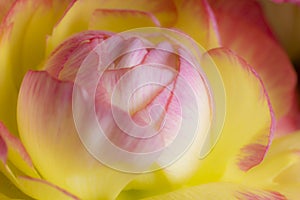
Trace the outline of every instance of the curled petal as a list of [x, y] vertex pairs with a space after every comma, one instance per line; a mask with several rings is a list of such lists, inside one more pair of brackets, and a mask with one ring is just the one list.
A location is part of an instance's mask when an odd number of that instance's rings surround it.
[[82, 33], [77, 34], [67, 40], [63, 43], [54, 51], [52, 53], [49, 58], [44, 65], [45, 70], [52, 76], [58, 79], [66, 81], [74, 82], [77, 73], [79, 68], [83, 61], [90, 52], [100, 43], [111, 35], [111, 34], [101, 31], [87, 31]]
[[286, 54], [276, 41], [268, 28], [264, 19], [262, 10], [256, 1], [230, 1], [230, 2], [223, 0], [211, 0], [210, 3], [216, 15], [219, 28], [222, 45], [231, 49], [238, 53], [242, 57], [255, 69], [262, 79], [265, 85], [276, 115], [276, 119], [279, 119], [289, 112], [293, 104], [295, 93], [295, 87], [297, 78], [294, 70]]
[[73, 193], [79, 197], [86, 199], [109, 198], [114, 198], [134, 175], [118, 172], [103, 165], [97, 160], [85, 149], [80, 140], [76, 130], [72, 113], [72, 99], [73, 83], [60, 81], [52, 77], [46, 72], [28, 72], [24, 79], [20, 92], [18, 104], [18, 122], [20, 130], [20, 136], [35, 166], [43, 177], [47, 180]]
[[257, 74], [246, 62], [229, 50], [225, 48], [210, 50], [209, 54], [218, 67], [222, 76], [224, 83], [224, 87], [227, 95], [226, 100], [226, 115], [224, 127], [221, 133], [220, 139], [214, 148], [207, 157], [202, 160], [198, 172], [190, 182], [194, 184], [199, 182], [219, 180], [222, 176], [235, 177], [239, 177], [247, 171], [260, 163], [263, 159], [271, 141], [274, 127], [274, 118], [273, 113], [269, 99], [265, 89], [260, 79]]

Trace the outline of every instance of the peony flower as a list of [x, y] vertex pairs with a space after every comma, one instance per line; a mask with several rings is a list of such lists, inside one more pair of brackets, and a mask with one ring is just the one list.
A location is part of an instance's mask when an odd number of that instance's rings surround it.
[[296, 118], [298, 114], [295, 98], [296, 76], [288, 57], [280, 46], [264, 18], [260, 4], [255, 1], [196, 0], [186, 1], [117, 1], [80, 0], [76, 1], [55, 1], [19, 0], [14, 2], [2, 21], [0, 29], [0, 111], [0, 168], [1, 172], [0, 193], [2, 199], [171, 199], [299, 199], [299, 178], [297, 174], [299, 167], [299, 133], [290, 133], [298, 128]]

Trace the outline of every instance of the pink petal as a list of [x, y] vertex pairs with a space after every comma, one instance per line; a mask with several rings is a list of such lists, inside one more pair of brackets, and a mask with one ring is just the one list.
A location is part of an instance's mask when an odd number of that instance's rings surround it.
[[50, 57], [45, 64], [45, 70], [54, 77], [63, 80], [70, 81], [74, 81], [77, 72], [82, 62], [86, 57], [95, 47], [109, 36], [109, 34], [101, 31], [86, 31], [86, 32], [78, 34], [70, 38], [63, 43], [52, 53]]
[[[105, 166], [92, 155], [83, 145], [80, 139], [74, 122], [72, 105], [73, 89], [74, 86], [72, 82], [59, 81], [51, 76], [45, 71], [39, 72], [30, 71], [24, 78], [19, 97], [18, 106], [18, 120], [20, 132], [20, 136], [30, 155], [35, 166], [44, 179], [54, 184], [71, 192], [77, 196], [84, 199], [114, 198], [134, 175], [123, 173]], [[89, 119], [86, 119], [82, 122], [88, 126], [89, 132], [93, 131], [89, 124]], [[118, 182], [114, 181], [118, 178]]]

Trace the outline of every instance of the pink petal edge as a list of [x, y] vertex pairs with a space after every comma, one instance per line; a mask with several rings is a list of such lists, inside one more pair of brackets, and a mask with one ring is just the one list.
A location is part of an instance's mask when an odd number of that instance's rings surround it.
[[[4, 143], [7, 147], [7, 151], [8, 150], [8, 146], [12, 146], [20, 155], [27, 164], [31, 167], [33, 167], [33, 164], [30, 157], [25, 148], [19, 139], [15, 136], [11, 134], [10, 133], [7, 128], [6, 128], [2, 122], [0, 122], [0, 139], [1, 137]], [[2, 152], [5, 152], [3, 149]]]
[[21, 181], [23, 178], [23, 180], [35, 182], [43, 184], [53, 188], [61, 192], [67, 196], [74, 200], [79, 200], [79, 198], [65, 190], [51, 183], [46, 181], [47, 180], [38, 179], [30, 177], [24, 176], [20, 176], [18, 177]]
[[260, 163], [264, 158], [272, 142], [274, 135], [276, 121], [274, 112], [270, 100], [269, 96], [262, 80], [258, 74], [252, 66], [251, 66], [243, 59], [230, 49], [224, 47], [213, 49], [207, 52], [213, 54], [225, 53], [229, 56], [234, 57], [241, 65], [244, 69], [253, 75], [257, 79], [261, 86], [262, 94], [268, 105], [271, 119], [270, 129], [266, 131], [270, 134], [266, 135], [268, 139], [266, 144], [262, 144], [265, 140], [264, 135], [260, 134], [261, 138], [252, 138], [254, 139], [253, 143], [248, 144], [240, 149], [240, 153], [237, 164], [239, 168], [243, 171], [247, 171]]

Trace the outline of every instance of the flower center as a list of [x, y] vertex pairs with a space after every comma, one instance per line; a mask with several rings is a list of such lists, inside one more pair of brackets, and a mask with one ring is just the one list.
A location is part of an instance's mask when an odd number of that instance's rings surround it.
[[74, 85], [73, 106], [74, 117], [77, 130], [82, 141], [89, 152], [102, 163], [115, 169], [128, 172], [137, 173], [156, 170], [171, 164], [186, 152], [192, 144], [197, 146], [199, 153], [208, 135], [213, 117], [212, 107], [213, 101], [205, 75], [192, 52], [176, 40], [183, 36], [175, 31], [157, 29], [142, 31], [138, 30], [115, 35], [105, 40], [90, 52], [79, 68]]

